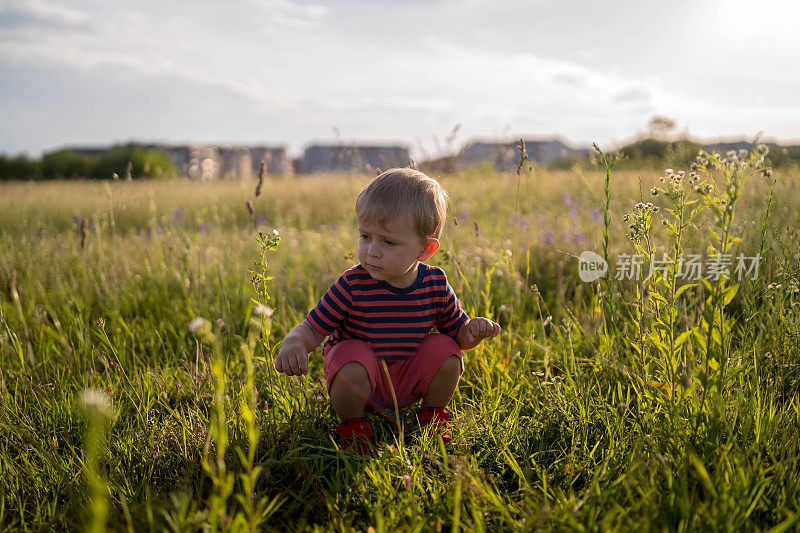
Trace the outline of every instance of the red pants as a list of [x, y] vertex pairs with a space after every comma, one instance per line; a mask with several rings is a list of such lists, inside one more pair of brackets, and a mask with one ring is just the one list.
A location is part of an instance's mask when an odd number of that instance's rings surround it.
[[358, 340], [349, 340], [336, 344], [324, 356], [324, 373], [329, 393], [338, 370], [348, 363], [357, 362], [363, 365], [367, 372], [372, 388], [367, 405], [381, 409], [394, 408], [392, 390], [397, 401], [398, 408], [403, 408], [416, 402], [424, 396], [432, 379], [443, 362], [452, 355], [459, 357], [463, 373], [463, 359], [460, 348], [452, 338], [444, 334], [434, 333], [424, 339], [415, 353], [406, 359], [385, 366], [367, 342]]

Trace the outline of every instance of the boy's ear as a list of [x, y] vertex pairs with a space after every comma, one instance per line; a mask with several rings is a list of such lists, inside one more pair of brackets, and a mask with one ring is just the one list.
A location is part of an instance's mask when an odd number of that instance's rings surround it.
[[428, 259], [438, 250], [440, 245], [438, 240], [434, 238], [426, 238], [423, 247], [423, 249], [418, 258], [419, 261], [424, 261]]

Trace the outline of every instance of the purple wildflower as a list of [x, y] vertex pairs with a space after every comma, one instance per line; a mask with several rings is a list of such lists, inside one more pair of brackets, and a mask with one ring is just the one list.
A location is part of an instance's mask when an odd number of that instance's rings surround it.
[[550, 245], [552, 245], [554, 241], [554, 231], [550, 230], [546, 230], [544, 234], [544, 238], [545, 244]]
[[207, 233], [209, 230], [208, 226], [204, 223], [202, 223], [197, 226], [197, 232], [200, 233]]
[[173, 219], [175, 223], [176, 224], [180, 224], [182, 220], [183, 214], [183, 209], [179, 206], [172, 214]]
[[570, 209], [569, 215], [572, 217], [576, 217], [578, 216], [578, 212], [576, 209], [572, 209], [571, 211]]
[[591, 208], [590, 211], [590, 217], [593, 222], [598, 222], [600, 219], [600, 210], [595, 208]]
[[571, 206], [572, 204], [572, 200], [571, 196], [569, 192], [565, 192], [563, 196], [563, 200], [565, 205], [567, 206]]

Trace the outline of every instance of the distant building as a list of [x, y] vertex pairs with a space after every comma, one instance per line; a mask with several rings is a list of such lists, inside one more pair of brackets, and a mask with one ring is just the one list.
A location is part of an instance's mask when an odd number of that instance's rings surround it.
[[[473, 142], [467, 145], [456, 158], [458, 166], [467, 167], [489, 162], [497, 171], [508, 171], [515, 170], [520, 159], [519, 140], [511, 142]], [[550, 140], [525, 140], [525, 146], [528, 159], [546, 165], [550, 164], [562, 158], [588, 159], [588, 150], [577, 150], [556, 139]]]
[[363, 172], [372, 173], [378, 169], [385, 170], [389, 168], [406, 166], [409, 162], [409, 151], [407, 147], [399, 146], [385, 146], [341, 145], [312, 145], [305, 149], [304, 158], [300, 166], [303, 174], [308, 174], [326, 172]]
[[706, 144], [702, 146], [703, 150], [709, 153], [717, 152], [715, 153], [725, 154], [731, 150], [738, 151], [743, 149], [749, 151], [754, 145], [750, 142], [744, 141], [732, 141], [728, 142], [719, 142]]
[[[257, 176], [263, 159], [267, 162], [267, 174], [285, 176], [293, 174], [292, 162], [283, 146], [272, 147], [268, 146], [241, 146], [225, 145], [221, 146], [196, 144], [192, 145], [179, 145], [151, 143], [135, 145], [148, 150], [160, 151], [168, 155], [177, 169], [179, 175], [206, 181], [227, 178], [247, 179]], [[78, 153], [93, 155], [103, 155], [111, 148], [83, 147], [71, 147], [68, 149]]]
[[257, 176], [262, 160], [267, 161], [267, 174], [283, 176], [291, 175], [292, 171], [291, 162], [287, 155], [284, 147], [247, 146], [239, 146], [225, 145], [220, 147], [216, 146], [196, 145], [179, 146], [171, 145], [152, 145], [147, 148], [163, 151], [171, 157], [180, 175], [187, 176], [194, 179], [209, 180], [215, 180], [223, 178], [232, 178], [245, 179]]

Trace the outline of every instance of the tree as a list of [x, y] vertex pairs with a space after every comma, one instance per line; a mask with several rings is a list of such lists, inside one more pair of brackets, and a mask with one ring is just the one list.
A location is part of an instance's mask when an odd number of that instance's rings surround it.
[[657, 139], [663, 140], [667, 138], [670, 132], [674, 130], [676, 126], [676, 122], [673, 120], [663, 116], [656, 115], [652, 117], [648, 123], [647, 127], [649, 135]]

